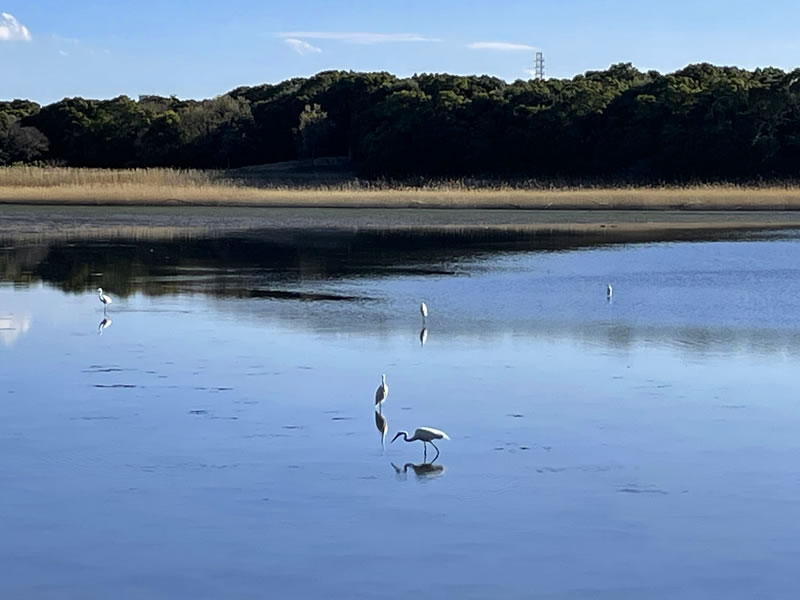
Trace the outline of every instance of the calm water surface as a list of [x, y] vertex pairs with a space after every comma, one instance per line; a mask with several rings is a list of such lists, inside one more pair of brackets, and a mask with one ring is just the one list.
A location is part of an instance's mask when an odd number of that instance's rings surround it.
[[[434, 589], [440, 598], [656, 599], [796, 598], [800, 535], [800, 236], [788, 233], [717, 240], [576, 248], [547, 244], [369, 238], [357, 241], [226, 239], [145, 242], [115, 241], [3, 246], [0, 250], [0, 555], [1, 598], [398, 598]], [[388, 443], [397, 431], [427, 425], [449, 432], [436, 462], [425, 464], [421, 444]], [[372, 402], [383, 372], [391, 389], [383, 410], [390, 431], [383, 449]], [[100, 285], [115, 298], [102, 329], [103, 309], [93, 291]], [[425, 333], [417, 307], [423, 298], [431, 309]], [[608, 281], [614, 285], [613, 302], [604, 297]]]

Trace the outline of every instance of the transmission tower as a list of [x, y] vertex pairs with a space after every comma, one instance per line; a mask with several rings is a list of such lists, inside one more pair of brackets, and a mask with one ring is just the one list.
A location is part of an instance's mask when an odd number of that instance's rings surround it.
[[544, 60], [542, 51], [537, 51], [535, 57], [534, 78], [538, 80], [544, 79]]

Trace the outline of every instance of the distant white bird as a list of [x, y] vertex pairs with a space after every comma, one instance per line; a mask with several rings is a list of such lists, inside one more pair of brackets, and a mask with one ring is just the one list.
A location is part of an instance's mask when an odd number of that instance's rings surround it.
[[607, 298], [612, 298], [613, 293], [613, 289], [610, 283], [607, 286]]
[[103, 331], [112, 324], [112, 320], [108, 317], [104, 317], [101, 321], [98, 326], [98, 335], [102, 335]]
[[423, 300], [420, 305], [420, 312], [424, 321], [425, 321], [428, 315], [428, 309], [426, 304]]
[[427, 328], [423, 327], [420, 332], [419, 336], [420, 346], [424, 346], [427, 340], [428, 332]]
[[386, 383], [386, 375], [382, 373], [381, 379], [381, 383], [376, 390], [375, 397], [375, 405], [380, 407], [380, 406], [386, 399], [388, 395], [388, 386]]
[[377, 428], [381, 435], [381, 444], [383, 448], [385, 442], [385, 438], [388, 431], [388, 423], [385, 417], [380, 413], [376, 411], [375, 414], [375, 423]]
[[99, 287], [97, 291], [99, 299], [102, 303], [104, 306], [104, 312], [105, 312], [107, 305], [111, 304], [113, 302], [112, 301], [111, 297], [103, 293], [103, 289]]
[[437, 453], [435, 459], [439, 456], [439, 448], [434, 444], [434, 440], [438, 440], [442, 439], [446, 440], [450, 440], [449, 436], [443, 431], [428, 427], [421, 427], [416, 429], [413, 436], [409, 438], [407, 431], [399, 431], [392, 440], [392, 443], [402, 435], [406, 442], [422, 441], [424, 445], [424, 455], [427, 456], [427, 444], [429, 443], [436, 449]]

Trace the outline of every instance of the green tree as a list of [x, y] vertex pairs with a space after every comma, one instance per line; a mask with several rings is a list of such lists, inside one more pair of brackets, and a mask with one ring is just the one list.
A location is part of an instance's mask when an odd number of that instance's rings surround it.
[[311, 105], [307, 104], [299, 116], [299, 124], [297, 128], [298, 141], [302, 155], [310, 157], [313, 166], [318, 149], [324, 141], [325, 137], [329, 130], [328, 114], [324, 111], [320, 105], [315, 103]]

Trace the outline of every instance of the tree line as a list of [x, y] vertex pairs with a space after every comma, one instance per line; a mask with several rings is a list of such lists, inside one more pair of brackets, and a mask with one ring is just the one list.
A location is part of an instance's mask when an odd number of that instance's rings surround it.
[[672, 73], [642, 72], [627, 63], [565, 79], [503, 81], [495, 77], [423, 74], [402, 79], [386, 72], [365, 73], [326, 70], [312, 77], [236, 89], [210, 100], [182, 100], [175, 97], [143, 96], [136, 100], [123, 96], [108, 100], [69, 98], [44, 106], [25, 100], [0, 102], [0, 164], [37, 162], [80, 167], [138, 167], [227, 168], [323, 156], [348, 156], [356, 170], [365, 176], [436, 176], [617, 177], [659, 180], [771, 177], [790, 177], [800, 175], [800, 69], [787, 72], [774, 68], [748, 70], [704, 64], [693, 64]]

